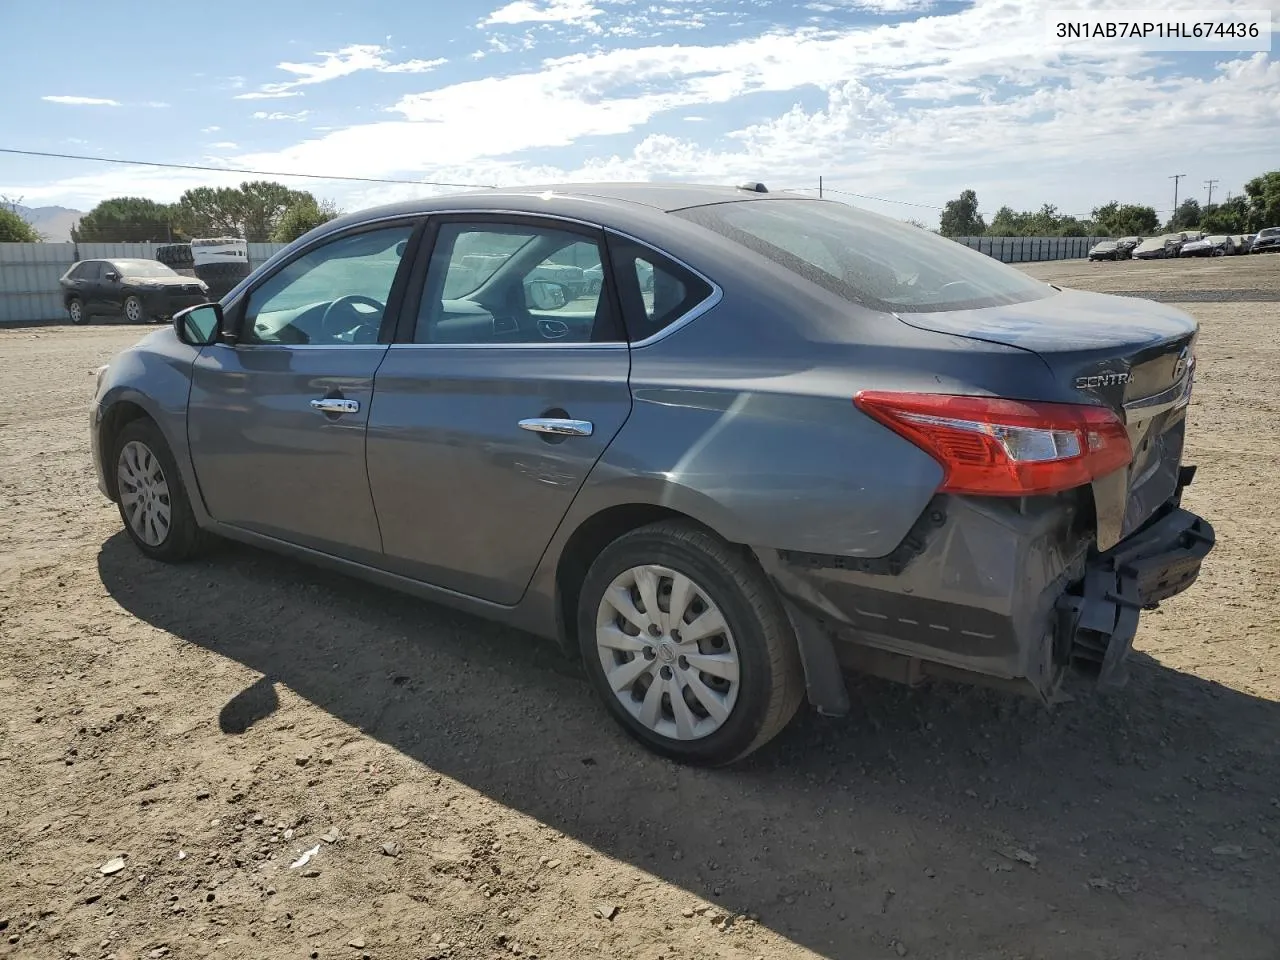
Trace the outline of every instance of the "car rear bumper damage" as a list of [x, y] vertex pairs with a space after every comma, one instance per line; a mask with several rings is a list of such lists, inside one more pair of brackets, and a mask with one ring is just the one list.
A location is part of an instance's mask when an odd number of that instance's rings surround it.
[[1084, 676], [1103, 689], [1123, 685], [1140, 613], [1190, 587], [1215, 541], [1211, 524], [1180, 506], [1181, 491], [1194, 475], [1193, 466], [1180, 472], [1177, 491], [1147, 522], [1106, 552], [1097, 553], [1080, 510], [1056, 499], [1019, 507], [1015, 502], [938, 496], [900, 546], [888, 557], [869, 559], [766, 550], [758, 552], [795, 625], [809, 685], [809, 699], [823, 713], [839, 715], [849, 707], [841, 668], [866, 672], [913, 684], [930, 676], [998, 687], [1052, 701], [1069, 675]]

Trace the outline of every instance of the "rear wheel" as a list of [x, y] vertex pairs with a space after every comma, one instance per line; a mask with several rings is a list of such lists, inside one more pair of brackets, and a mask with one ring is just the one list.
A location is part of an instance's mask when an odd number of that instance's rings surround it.
[[791, 720], [803, 697], [803, 675], [793, 630], [773, 589], [752, 558], [700, 528], [688, 523], [663, 521], [623, 535], [600, 554], [587, 573], [579, 601], [578, 628], [581, 651], [588, 673], [607, 708], [632, 736], [659, 754], [688, 764], [721, 765], [742, 758], [772, 739]]
[[88, 322], [88, 315], [85, 311], [82, 301], [78, 298], [73, 298], [67, 302], [68, 315], [70, 322], [74, 325], [82, 325]]
[[204, 545], [205, 537], [197, 523], [172, 454], [159, 429], [151, 420], [143, 418], [129, 422], [116, 437], [114, 462], [118, 506], [127, 534], [147, 557], [167, 562], [179, 562], [193, 556]]

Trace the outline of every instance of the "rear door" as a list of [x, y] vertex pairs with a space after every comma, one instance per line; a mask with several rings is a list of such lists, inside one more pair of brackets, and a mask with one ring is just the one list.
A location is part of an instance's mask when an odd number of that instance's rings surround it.
[[87, 261], [82, 266], [79, 275], [79, 291], [86, 308], [87, 312], [100, 313], [106, 309], [105, 300], [104, 261]]
[[223, 523], [334, 555], [376, 565], [381, 557], [381, 537], [370, 494], [365, 461], [365, 433], [373, 396], [374, 375], [383, 360], [408, 275], [407, 250], [418, 223], [408, 220], [356, 228], [306, 249], [257, 282], [229, 311], [229, 321], [238, 325], [238, 341], [205, 347], [195, 363], [188, 412], [189, 443], [200, 490], [213, 517]]
[[382, 526], [386, 565], [397, 573], [508, 606], [519, 601], [546, 547], [590, 470], [630, 414], [629, 356], [608, 271], [602, 289], [561, 285], [545, 278], [600, 266], [606, 259], [600, 230], [549, 219], [479, 215], [442, 217], [436, 223], [429, 257], [423, 257], [410, 290], [420, 298], [378, 372], [369, 426], [367, 459], [373, 498]]

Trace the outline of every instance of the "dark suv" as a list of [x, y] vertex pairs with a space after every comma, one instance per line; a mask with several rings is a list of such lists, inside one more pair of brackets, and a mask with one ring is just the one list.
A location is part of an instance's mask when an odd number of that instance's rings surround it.
[[201, 303], [207, 299], [208, 287], [200, 280], [182, 276], [164, 264], [146, 259], [98, 259], [78, 261], [60, 280], [65, 306], [72, 324], [84, 324], [94, 315], [122, 316], [131, 323], [146, 323], [169, 318], [186, 307]]

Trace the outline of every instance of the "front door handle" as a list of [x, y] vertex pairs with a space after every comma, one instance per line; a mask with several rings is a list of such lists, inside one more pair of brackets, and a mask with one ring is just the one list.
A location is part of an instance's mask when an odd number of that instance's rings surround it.
[[352, 399], [327, 397], [310, 400], [311, 408], [326, 414], [346, 414], [359, 412], [360, 406], [359, 401]]
[[561, 436], [591, 436], [593, 432], [593, 425], [590, 421], [556, 418], [532, 418], [519, 421], [519, 428], [537, 433]]

